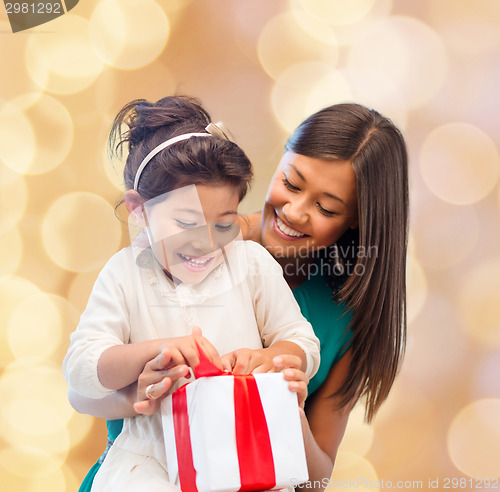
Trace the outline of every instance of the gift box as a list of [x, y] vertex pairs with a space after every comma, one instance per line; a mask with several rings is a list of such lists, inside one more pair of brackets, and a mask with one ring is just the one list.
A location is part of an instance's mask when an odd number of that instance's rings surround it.
[[219, 492], [245, 490], [265, 490], [292, 487], [308, 480], [308, 473], [296, 393], [290, 392], [281, 372], [240, 376], [226, 375], [202, 377], [180, 388], [162, 402], [162, 419], [166, 449], [167, 467], [170, 481], [179, 485], [183, 492]]

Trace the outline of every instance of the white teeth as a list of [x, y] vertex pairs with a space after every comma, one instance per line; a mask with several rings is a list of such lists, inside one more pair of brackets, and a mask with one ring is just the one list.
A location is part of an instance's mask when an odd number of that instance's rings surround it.
[[284, 224], [284, 223], [277, 215], [276, 217], [276, 222], [279, 230], [283, 233], [289, 236], [296, 237], [302, 237], [306, 235], [301, 233], [300, 233], [291, 228]]
[[213, 258], [209, 258], [205, 260], [196, 260], [195, 258], [184, 255], [179, 253], [182, 258], [186, 261], [192, 264], [197, 266], [201, 266], [206, 264]]

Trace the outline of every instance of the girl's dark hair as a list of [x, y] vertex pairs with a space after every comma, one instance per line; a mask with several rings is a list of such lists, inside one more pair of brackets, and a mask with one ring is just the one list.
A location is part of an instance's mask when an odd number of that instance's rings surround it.
[[359, 229], [350, 229], [336, 242], [341, 261], [352, 261], [356, 266], [353, 272], [364, 272], [344, 277], [339, 288], [337, 279], [332, 278], [332, 285], [337, 287], [335, 298], [352, 309], [352, 358], [348, 376], [335, 396], [341, 396], [341, 406], [362, 396], [366, 398], [366, 417], [369, 422], [390, 392], [404, 353], [406, 341], [406, 288], [405, 281], [408, 228], [408, 157], [403, 136], [392, 122], [375, 111], [356, 104], [338, 104], [315, 113], [301, 124], [287, 142], [286, 149], [305, 156], [327, 160], [345, 160], [351, 163], [356, 177]]
[[[146, 201], [177, 188], [190, 184], [227, 184], [235, 187], [241, 200], [247, 193], [252, 177], [252, 169], [251, 164], [245, 153], [234, 142], [216, 137], [199, 138], [193, 137], [174, 144], [159, 152], [145, 167], [140, 178], [137, 191]], [[172, 96], [163, 98], [154, 103], [141, 99], [131, 101], [120, 110], [113, 123], [108, 143], [110, 153], [121, 156], [125, 144], [127, 148], [128, 154], [124, 170], [124, 182], [127, 189], [133, 189], [137, 170], [143, 160], [155, 147], [173, 137], [188, 133], [206, 133], [205, 127], [210, 123], [210, 116], [198, 100], [183, 96]]]

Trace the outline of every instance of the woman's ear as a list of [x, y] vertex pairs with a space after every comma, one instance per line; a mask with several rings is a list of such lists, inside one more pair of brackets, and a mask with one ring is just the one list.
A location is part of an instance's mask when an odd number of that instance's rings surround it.
[[145, 227], [145, 220], [143, 214], [143, 206], [144, 201], [137, 191], [133, 190], [127, 190], [125, 194], [124, 199], [125, 205], [131, 216], [140, 227]]

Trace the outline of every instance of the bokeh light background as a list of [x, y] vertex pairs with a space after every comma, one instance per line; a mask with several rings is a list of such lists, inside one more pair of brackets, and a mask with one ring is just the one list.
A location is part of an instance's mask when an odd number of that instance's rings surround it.
[[371, 426], [364, 425], [360, 407], [354, 410], [338, 457], [331, 488], [397, 488], [432, 490], [438, 478], [440, 490], [450, 478], [463, 490], [475, 490], [481, 479], [500, 477], [500, 21], [499, 0], [163, 0], [82, 0], [70, 13], [37, 28], [12, 35], [5, 11], [0, 12], [0, 379], [0, 487], [2, 491], [74, 491], [105, 445], [105, 422], [75, 413], [67, 402], [61, 362], [97, 274], [108, 258], [128, 241], [127, 232], [114, 216], [114, 206], [121, 197], [120, 163], [109, 163], [105, 156], [106, 138], [114, 115], [126, 101], [141, 97], [153, 100], [178, 92], [201, 98], [215, 120], [224, 120], [255, 164], [256, 178], [251, 194], [242, 205], [242, 212], [258, 210], [288, 134], [309, 113], [335, 102], [356, 101], [374, 107], [394, 120], [407, 136], [411, 162], [411, 234], [408, 271], [409, 334], [406, 359], [393, 391]]

